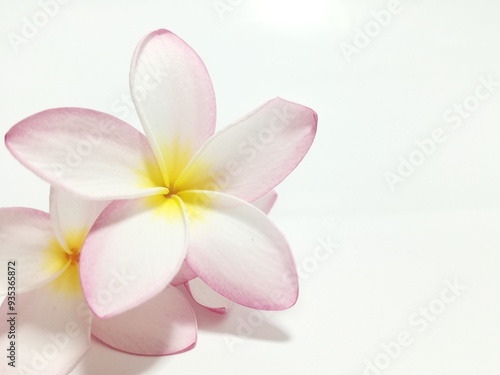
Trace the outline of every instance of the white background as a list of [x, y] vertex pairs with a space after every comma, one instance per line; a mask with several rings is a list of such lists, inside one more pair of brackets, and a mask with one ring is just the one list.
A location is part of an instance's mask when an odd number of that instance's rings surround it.
[[[190, 44], [201, 55], [213, 79], [218, 102], [218, 125], [219, 129], [269, 99], [278, 96], [310, 106], [320, 114], [317, 138], [306, 159], [278, 189], [280, 197], [271, 216], [289, 237], [301, 271], [301, 297], [291, 310], [264, 316], [237, 306], [225, 317], [199, 310], [199, 340], [196, 349], [173, 357], [149, 358], [124, 355], [95, 342], [85, 360], [74, 370], [73, 375], [125, 374], [268, 374], [273, 373], [354, 375], [379, 374], [365, 366], [378, 360], [383, 374], [500, 374], [500, 254], [500, 146], [500, 85], [487, 99], [474, 101], [472, 97], [482, 78], [500, 82], [500, 3], [494, 0], [460, 1], [400, 0], [397, 13], [378, 31], [373, 15], [388, 7], [388, 1], [332, 0], [222, 0], [227, 11], [217, 13], [212, 0], [170, 0], [124, 1], [71, 0], [16, 49], [10, 41], [15, 33], [21, 37], [24, 18], [31, 20], [42, 9], [38, 1], [4, 0], [0, 9], [0, 128], [2, 135], [19, 120], [47, 108], [70, 106], [86, 107], [112, 113], [139, 127], [133, 108], [127, 101], [129, 63], [136, 44], [146, 34], [158, 28], [170, 29]], [[48, 186], [18, 164], [2, 145], [0, 149], [0, 206], [25, 206], [48, 210]], [[415, 142], [429, 137], [436, 128], [444, 129], [446, 139], [392, 190], [385, 177], [386, 172], [397, 173], [398, 165], [418, 148]], [[457, 128], [443, 118], [446, 112], [464, 101], [476, 106]], [[340, 46], [353, 45], [358, 31], [368, 28], [373, 34], [367, 46], [347, 57]], [[382, 346], [396, 340], [404, 330], [412, 342], [387, 361]], [[456, 282], [465, 287], [452, 303], [438, 302], [447, 282]], [[339, 244], [327, 259], [317, 260], [315, 250], [324, 240]], [[427, 319], [427, 325], [416, 324], [416, 316], [431, 304], [438, 313]], [[244, 324], [257, 326], [244, 332]]]

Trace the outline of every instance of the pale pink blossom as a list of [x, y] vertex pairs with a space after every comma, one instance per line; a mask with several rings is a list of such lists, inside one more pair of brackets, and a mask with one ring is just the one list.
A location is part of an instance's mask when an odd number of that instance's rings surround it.
[[[108, 202], [93, 202], [83, 201], [61, 190], [51, 190], [50, 215], [38, 210], [26, 208], [0, 208], [0, 280], [10, 281], [0, 283], [0, 294], [7, 294], [1, 306], [0, 343], [4, 354], [11, 355], [4, 350], [13, 346], [13, 358], [9, 359], [3, 355], [0, 364], [0, 374], [17, 373], [21, 374], [60, 375], [68, 374], [80, 361], [90, 346], [91, 334], [108, 345], [125, 352], [142, 355], [165, 355], [185, 351], [196, 344], [196, 320], [192, 308], [184, 294], [170, 285], [150, 300], [135, 308], [107, 320], [93, 316], [85, 300], [79, 280], [79, 261], [81, 247], [92, 224]], [[106, 291], [112, 296], [113, 291], [123, 287], [125, 276], [110, 267], [109, 272], [117, 279]]]
[[[13, 127], [6, 136], [7, 147], [22, 164], [53, 185], [89, 199], [114, 201], [100, 215], [83, 246], [80, 263], [82, 287], [91, 309], [100, 317], [110, 317], [136, 307], [164, 290], [181, 268], [184, 261], [205, 284], [228, 300], [253, 308], [268, 310], [287, 309], [295, 303], [298, 295], [298, 277], [289, 245], [281, 232], [264, 213], [250, 204], [272, 190], [297, 166], [310, 148], [316, 133], [317, 114], [309, 108], [278, 98], [265, 103], [248, 115], [214, 135], [216, 114], [214, 90], [205, 66], [197, 54], [180, 38], [165, 29], [146, 35], [137, 48], [131, 64], [130, 84], [135, 106], [146, 135], [113, 116], [88, 109], [62, 108], [44, 111], [28, 118]], [[109, 301], [103, 292], [114, 280], [109, 268], [121, 270], [135, 280]]]

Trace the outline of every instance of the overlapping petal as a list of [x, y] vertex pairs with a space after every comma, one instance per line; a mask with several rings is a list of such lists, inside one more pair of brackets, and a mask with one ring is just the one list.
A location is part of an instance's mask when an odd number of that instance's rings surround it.
[[173, 279], [172, 278], [171, 284], [175, 286], [183, 284], [197, 277], [196, 273], [189, 267], [186, 262], [183, 262], [183, 263], [179, 271]]
[[138, 197], [167, 192], [152, 151], [145, 136], [128, 124], [110, 115], [88, 109], [74, 108], [61, 108], [48, 110], [31, 116], [14, 126], [6, 135], [6, 145], [13, 155], [26, 167], [52, 185], [67, 190], [83, 197], [100, 200]]
[[[17, 315], [7, 315], [11, 312], [5, 300], [0, 309], [2, 319], [0, 326], [0, 346], [4, 349], [0, 367], [0, 374], [32, 374], [43, 375], [68, 374], [78, 363], [90, 346], [90, 322], [91, 314], [86, 304], [81, 291], [70, 294], [62, 294], [54, 290], [53, 282], [35, 290], [17, 295], [15, 308], [18, 313]], [[16, 341], [16, 357], [15, 368], [8, 366], [8, 360], [5, 356], [10, 345], [10, 341]], [[8, 337], [11, 325], [8, 319], [15, 319], [15, 339]]]
[[167, 286], [179, 270], [185, 257], [187, 242], [187, 233], [184, 210], [180, 201], [176, 196], [168, 199], [162, 196], [112, 202], [101, 214], [86, 239], [80, 256], [80, 271], [82, 286], [89, 304], [95, 314], [103, 318], [108, 318], [133, 308], [155, 296]]
[[52, 222], [52, 226], [60, 244], [68, 253], [72, 253], [71, 249], [80, 249], [86, 237], [92, 226], [100, 214], [111, 201], [95, 201], [83, 200], [63, 190], [52, 187], [50, 193], [50, 217]]
[[189, 281], [185, 284], [187, 290], [194, 300], [200, 305], [205, 307], [214, 312], [221, 314], [225, 314], [232, 306], [232, 302], [228, 299], [218, 293], [211, 288], [204, 282], [200, 278], [196, 278]]
[[278, 194], [273, 190], [261, 197], [253, 201], [252, 204], [263, 212], [267, 214], [270, 212], [275, 203], [277, 199], [278, 195]]
[[317, 123], [317, 114], [309, 108], [278, 98], [265, 104], [245, 118], [221, 131], [207, 141], [181, 175], [175, 185], [175, 190], [186, 190], [195, 189], [220, 191], [251, 202], [270, 191], [277, 185], [298, 165], [309, 149], [315, 136]]
[[167, 30], [158, 30], [145, 37], [136, 49], [132, 62], [130, 77], [131, 92], [138, 114], [163, 171], [173, 181], [203, 142], [214, 133], [216, 113], [214, 91], [206, 68], [199, 56], [179, 37]]
[[7, 292], [8, 261], [14, 262], [12, 266], [16, 287], [17, 292], [28, 291], [43, 285], [58, 277], [67, 267], [69, 263], [64, 255], [64, 252], [57, 241], [51, 226], [49, 214], [38, 210], [25, 208], [0, 208], [0, 262], [2, 266], [0, 270], [0, 295]]
[[178, 193], [187, 206], [190, 224], [190, 241], [186, 260], [189, 265], [206, 284], [223, 296], [239, 304], [254, 308], [266, 310], [279, 310], [288, 308], [296, 302], [298, 291], [298, 278], [294, 262], [288, 243], [282, 234], [259, 209], [244, 201], [222, 193], [205, 191], [191, 191]]
[[112, 347], [125, 352], [142, 355], [165, 355], [174, 354], [189, 349], [195, 345], [197, 334], [196, 318], [187, 298], [175, 287], [168, 286], [164, 291], [134, 309], [108, 319], [102, 319], [94, 317], [92, 325], [92, 334], [103, 342]]

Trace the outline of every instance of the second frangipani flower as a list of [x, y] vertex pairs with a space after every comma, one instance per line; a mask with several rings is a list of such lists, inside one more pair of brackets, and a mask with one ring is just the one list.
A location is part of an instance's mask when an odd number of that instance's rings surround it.
[[[24, 208], [0, 208], [0, 262], [7, 266], [0, 268], [0, 278], [7, 280], [8, 264], [11, 283], [9, 288], [4, 283], [0, 287], [0, 294], [9, 294], [0, 307], [1, 316], [9, 317], [11, 323], [4, 321], [0, 324], [0, 344], [2, 348], [16, 347], [19, 355], [12, 360], [0, 362], [0, 374], [66, 375], [75, 367], [90, 347], [91, 334], [110, 346], [122, 351], [143, 355], [168, 355], [187, 350], [196, 344], [196, 320], [188, 300], [177, 288], [170, 286], [142, 305], [109, 319], [93, 317], [86, 303], [79, 280], [79, 262], [81, 247], [92, 224], [108, 202], [104, 201], [83, 201], [61, 190], [52, 189], [50, 199], [50, 215], [39, 210]], [[128, 275], [110, 269], [115, 279], [103, 292], [110, 298], [130, 281]]]
[[[164, 290], [185, 262], [206, 284], [231, 301], [250, 307], [267, 310], [286, 309], [295, 303], [298, 293], [298, 279], [292, 254], [285, 238], [263, 212], [249, 204], [273, 189], [295, 168], [308, 151], [316, 133], [317, 115], [312, 109], [277, 98], [267, 102], [247, 116], [215, 135], [215, 98], [211, 80], [201, 59], [186, 43], [169, 31], [158, 30], [145, 37], [137, 48], [131, 65], [130, 82], [133, 99], [146, 136], [124, 122], [110, 115], [88, 109], [62, 108], [44, 111], [22, 121], [11, 129], [6, 136], [7, 147], [19, 161], [49, 183], [88, 199], [113, 201], [100, 216], [88, 236], [81, 253], [80, 270], [83, 289], [90, 307], [99, 317], [110, 317], [139, 305]], [[109, 269], [117, 269], [135, 280], [110, 300], [102, 293], [114, 281]]]

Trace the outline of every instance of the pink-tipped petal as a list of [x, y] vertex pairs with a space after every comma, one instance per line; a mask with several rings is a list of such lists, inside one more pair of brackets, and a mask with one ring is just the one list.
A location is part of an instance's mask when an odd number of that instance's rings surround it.
[[64, 251], [59, 244], [52, 229], [49, 214], [34, 209], [22, 208], [0, 208], [0, 265], [0, 294], [6, 294], [8, 289], [8, 276], [12, 277], [11, 281], [14, 285], [17, 292], [28, 291], [46, 284], [60, 275], [67, 267], [69, 263], [65, 259]]
[[63, 190], [51, 187], [50, 196], [50, 213], [53, 229], [61, 245], [70, 254], [72, 249], [76, 248], [80, 249], [90, 229], [100, 214], [111, 201], [94, 201], [84, 200], [74, 195]]
[[276, 192], [276, 191], [273, 190], [268, 193], [252, 202], [252, 206], [253, 205], [268, 215], [276, 201], [278, 196]]
[[[184, 262], [179, 272], [170, 284], [175, 285], [184, 284], [187, 290], [195, 301], [199, 304], [214, 312], [221, 314], [225, 314], [229, 310], [232, 305], [232, 302], [212, 289], [198, 277], [195, 272]], [[251, 203], [256, 207], [267, 214], [271, 209], [276, 201], [277, 197], [277, 193], [273, 189], [272, 191]]]
[[187, 290], [192, 297], [197, 303], [206, 308], [212, 311], [220, 314], [224, 314], [228, 312], [232, 305], [231, 301], [218, 293], [211, 288], [199, 278], [196, 278], [191, 280], [185, 284]]
[[291, 307], [296, 301], [298, 294], [298, 279], [295, 264], [288, 244], [282, 233], [270, 221], [264, 213], [247, 202], [222, 193], [205, 191], [191, 191], [178, 194], [186, 204], [190, 222], [190, 241], [186, 261], [202, 280], [217, 292], [232, 301], [245, 306], [265, 310], [281, 310]]
[[301, 161], [309, 149], [316, 134], [317, 116], [315, 112], [309, 108], [278, 98], [267, 103], [242, 120], [218, 133], [206, 142], [179, 178], [175, 186], [177, 190], [213, 190], [223, 192], [251, 202], [270, 191], [284, 179]]
[[[15, 309], [18, 315], [7, 315], [12, 312], [9, 307], [6, 299], [0, 309], [2, 319], [0, 323], [0, 345], [4, 354], [0, 363], [0, 373], [8, 375], [28, 374], [45, 375], [67, 375], [77, 365], [90, 346], [90, 324], [91, 314], [80, 291], [71, 295], [58, 293], [51, 283], [35, 290], [17, 295]], [[5, 357], [11, 353], [8, 349], [12, 345], [11, 341], [15, 341], [15, 369], [7, 364], [12, 360]], [[15, 337], [8, 335], [14, 333]]]
[[174, 287], [168, 286], [164, 291], [137, 307], [124, 313], [108, 319], [94, 317], [92, 325], [92, 334], [106, 344], [118, 350], [133, 354], [155, 356], [175, 354], [191, 348], [195, 345], [197, 336], [197, 325], [195, 315], [186, 297]]
[[168, 198], [158, 196], [124, 201], [115, 201], [104, 210], [89, 233], [83, 246], [80, 258], [80, 273], [83, 289], [90, 307], [98, 317], [107, 318], [124, 312], [137, 306], [153, 297], [167, 286], [179, 270], [184, 260], [186, 252], [186, 228], [184, 211], [181, 200], [176, 197]]
[[29, 117], [14, 126], [5, 137], [6, 144], [11, 153], [25, 166], [50, 184], [89, 199], [109, 200], [145, 196], [166, 191], [156, 162], [146, 137], [131, 126], [113, 116], [92, 110], [79, 108], [62, 108], [48, 110]]
[[197, 277], [196, 273], [192, 270], [186, 262], [183, 262], [181, 268], [174, 278], [173, 280], [172, 278], [171, 284], [175, 286], [187, 283], [189, 281]]
[[167, 30], [157, 30], [144, 38], [138, 46], [133, 57], [130, 76], [131, 91], [138, 114], [160, 164], [163, 172], [168, 171], [171, 181], [180, 173], [183, 167], [202, 144], [214, 132], [216, 115], [214, 90], [206, 68], [199, 56], [179, 37]]

